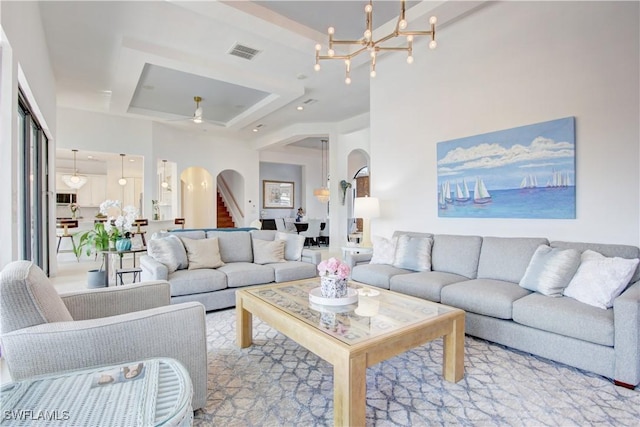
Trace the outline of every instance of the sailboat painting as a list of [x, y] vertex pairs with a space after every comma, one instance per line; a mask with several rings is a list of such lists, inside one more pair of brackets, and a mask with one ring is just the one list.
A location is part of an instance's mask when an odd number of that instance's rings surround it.
[[575, 117], [569, 117], [560, 119], [437, 143], [438, 217], [467, 218], [523, 218], [546, 219], [574, 219], [576, 214], [575, 139]]

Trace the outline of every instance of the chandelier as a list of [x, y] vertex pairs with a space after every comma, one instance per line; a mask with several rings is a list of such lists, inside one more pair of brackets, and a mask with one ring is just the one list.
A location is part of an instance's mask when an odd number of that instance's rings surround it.
[[120, 154], [121, 158], [121, 177], [118, 181], [118, 184], [121, 186], [125, 186], [127, 183], [127, 181], [124, 176], [124, 160], [125, 154]]
[[[322, 144], [322, 157], [321, 180], [321, 187], [315, 189], [313, 193], [316, 198], [322, 203], [328, 202], [330, 198], [330, 192], [328, 188], [324, 185], [326, 181], [324, 180], [328, 180], [327, 176], [325, 173], [325, 151], [327, 140], [321, 140]], [[327, 163], [327, 170], [328, 168], [328, 161]]]
[[67, 174], [63, 174], [61, 178], [64, 184], [70, 188], [75, 189], [79, 189], [87, 183], [88, 179], [86, 176], [80, 175], [77, 174], [76, 161], [76, 155], [78, 151], [77, 149], [72, 149], [74, 161], [73, 168], [73, 175]]
[[[413, 31], [406, 30], [407, 26], [407, 21], [405, 17], [405, 1], [402, 0], [400, 12], [397, 23], [393, 32], [377, 40], [373, 40], [373, 6], [371, 0], [365, 7], [366, 28], [362, 38], [357, 40], [335, 40], [334, 37], [335, 30], [332, 26], [328, 28], [328, 32], [329, 40], [327, 54], [323, 55], [319, 54], [322, 48], [321, 44], [316, 44], [315, 48], [316, 52], [316, 60], [314, 68], [318, 72], [320, 69], [319, 60], [344, 60], [346, 69], [345, 84], [351, 84], [351, 60], [361, 53], [368, 52], [371, 58], [370, 69], [370, 75], [372, 78], [376, 76], [376, 60], [377, 56], [380, 51], [406, 51], [408, 55], [407, 58], [407, 63], [413, 63], [413, 42], [415, 36], [430, 36], [429, 48], [434, 49], [438, 46], [435, 37], [435, 25], [438, 19], [433, 15], [429, 20], [431, 30]], [[334, 45], [356, 45], [361, 47], [350, 54], [337, 55], [334, 49]], [[384, 43], [397, 37], [406, 37], [406, 45], [402, 46], [383, 46]]]

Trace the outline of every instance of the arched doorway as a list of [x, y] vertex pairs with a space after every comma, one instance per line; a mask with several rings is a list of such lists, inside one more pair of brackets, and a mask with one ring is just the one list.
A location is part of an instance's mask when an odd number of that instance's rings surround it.
[[347, 213], [348, 217], [347, 224], [347, 236], [362, 232], [362, 219], [353, 218], [354, 201], [356, 197], [370, 196], [370, 174], [369, 167], [370, 159], [368, 153], [361, 149], [357, 149], [349, 153], [348, 160], [348, 173], [351, 178], [351, 189], [346, 196], [345, 203], [347, 207]]
[[217, 227], [222, 228], [241, 227], [245, 226], [245, 216], [244, 209], [241, 203], [245, 199], [244, 195], [245, 181], [242, 175], [234, 170], [224, 170], [218, 174], [216, 181], [217, 193], [216, 201], [217, 211]]
[[216, 223], [215, 206], [215, 199], [213, 177], [207, 170], [201, 167], [189, 167], [182, 172], [180, 176], [181, 182], [181, 200], [182, 212], [185, 219], [185, 228], [214, 228]]

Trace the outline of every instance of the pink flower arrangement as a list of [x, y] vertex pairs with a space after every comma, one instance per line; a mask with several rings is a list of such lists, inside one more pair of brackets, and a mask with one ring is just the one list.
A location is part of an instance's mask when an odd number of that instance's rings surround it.
[[346, 264], [337, 259], [332, 257], [332, 258], [323, 261], [318, 265], [317, 269], [321, 276], [328, 275], [337, 275], [340, 279], [344, 279], [348, 278], [350, 271], [350, 267]]

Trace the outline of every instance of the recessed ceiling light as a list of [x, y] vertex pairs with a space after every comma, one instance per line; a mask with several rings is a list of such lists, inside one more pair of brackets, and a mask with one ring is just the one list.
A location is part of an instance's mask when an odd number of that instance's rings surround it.
[[295, 108], [299, 111], [305, 110], [304, 109], [304, 107], [302, 106], [298, 106]]
[[253, 132], [257, 132], [260, 130], [257, 128], [253, 128], [252, 130]]
[[129, 162], [135, 162], [135, 159], [133, 158], [129, 158]]
[[87, 158], [90, 159], [94, 159], [94, 156], [92, 155], [88, 155]]

